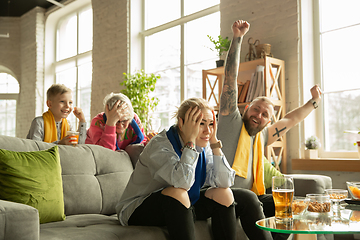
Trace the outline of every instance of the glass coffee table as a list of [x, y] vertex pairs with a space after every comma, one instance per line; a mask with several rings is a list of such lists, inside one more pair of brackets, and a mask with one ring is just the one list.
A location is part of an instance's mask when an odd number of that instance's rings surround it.
[[345, 206], [345, 208], [341, 210], [341, 220], [333, 220], [331, 213], [312, 213], [306, 212], [303, 214], [298, 216], [294, 216], [293, 221], [286, 223], [280, 223], [274, 219], [276, 217], [272, 217], [260, 220], [256, 222], [257, 227], [264, 230], [281, 233], [294, 234], [355, 234], [360, 233], [360, 205], [353, 206]]

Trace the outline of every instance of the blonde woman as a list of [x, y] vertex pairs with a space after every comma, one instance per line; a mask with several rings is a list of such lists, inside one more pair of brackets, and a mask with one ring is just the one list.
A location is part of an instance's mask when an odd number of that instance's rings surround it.
[[236, 231], [236, 220], [234, 199], [230, 187], [233, 183], [235, 175], [221, 151], [221, 145], [216, 136], [216, 119], [213, 109], [206, 100], [199, 98], [191, 98], [183, 102], [176, 113], [177, 123], [167, 131], [163, 131], [153, 137], [144, 149], [119, 203], [116, 208], [121, 225], [166, 226], [171, 239], [195, 239], [194, 226], [194, 221], [198, 219], [204, 220], [211, 217], [212, 221], [212, 228], [214, 239], [235, 239]]

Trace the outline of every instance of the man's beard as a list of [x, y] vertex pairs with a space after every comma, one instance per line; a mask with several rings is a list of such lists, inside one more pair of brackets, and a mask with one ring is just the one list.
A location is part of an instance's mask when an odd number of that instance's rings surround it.
[[266, 125], [261, 126], [261, 125], [256, 126], [258, 127], [251, 127], [250, 122], [251, 121], [249, 117], [245, 114], [244, 113], [243, 122], [245, 125], [245, 127], [247, 131], [250, 136], [254, 136], [259, 132], [264, 129]]

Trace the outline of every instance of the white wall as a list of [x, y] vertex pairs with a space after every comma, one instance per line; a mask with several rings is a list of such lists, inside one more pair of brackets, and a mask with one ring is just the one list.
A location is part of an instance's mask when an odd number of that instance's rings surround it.
[[9, 69], [14, 73], [14, 77], [18, 79], [21, 77], [21, 65], [19, 64], [20, 60], [20, 33], [21, 35], [20, 23], [21, 19], [17, 17], [10, 18], [6, 17], [0, 17], [0, 33], [3, 34], [9, 33], [11, 38], [0, 38], [0, 65], [4, 66]]
[[20, 92], [17, 104], [17, 119], [18, 119], [16, 127], [17, 136], [21, 136], [25, 137], [29, 129], [33, 114], [37, 115], [42, 113], [43, 97], [44, 87], [43, 89], [44, 69], [44, 28], [45, 22], [44, 9], [37, 7], [32, 10], [21, 17], [21, 41], [20, 46], [21, 56], [20, 60], [21, 66], [21, 71]]
[[93, 14], [93, 75], [91, 103], [91, 116], [93, 117], [98, 113], [103, 111], [103, 100], [106, 95], [111, 92], [120, 92], [120, 84], [123, 80], [123, 73], [127, 72], [129, 63], [128, 58], [128, 37], [129, 27], [127, 11], [128, 11], [128, 0], [107, 0], [105, 5], [103, 0], [92, 0]]

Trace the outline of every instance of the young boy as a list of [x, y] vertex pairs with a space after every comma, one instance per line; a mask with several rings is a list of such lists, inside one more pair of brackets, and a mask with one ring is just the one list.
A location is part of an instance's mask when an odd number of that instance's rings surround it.
[[[67, 131], [71, 130], [71, 127], [66, 119], [73, 110], [73, 105], [72, 94], [71, 90], [62, 84], [54, 84], [47, 90], [47, 101], [48, 111], [41, 116], [37, 117], [32, 121], [30, 129], [28, 134], [26, 138], [36, 140], [58, 144], [64, 145], [68, 145], [72, 144], [70, 141], [75, 139], [71, 135], [67, 136]], [[73, 113], [80, 121], [78, 130], [79, 134], [79, 144], [84, 144], [86, 137], [86, 124], [84, 114], [82, 111], [82, 109], [74, 107]]]

